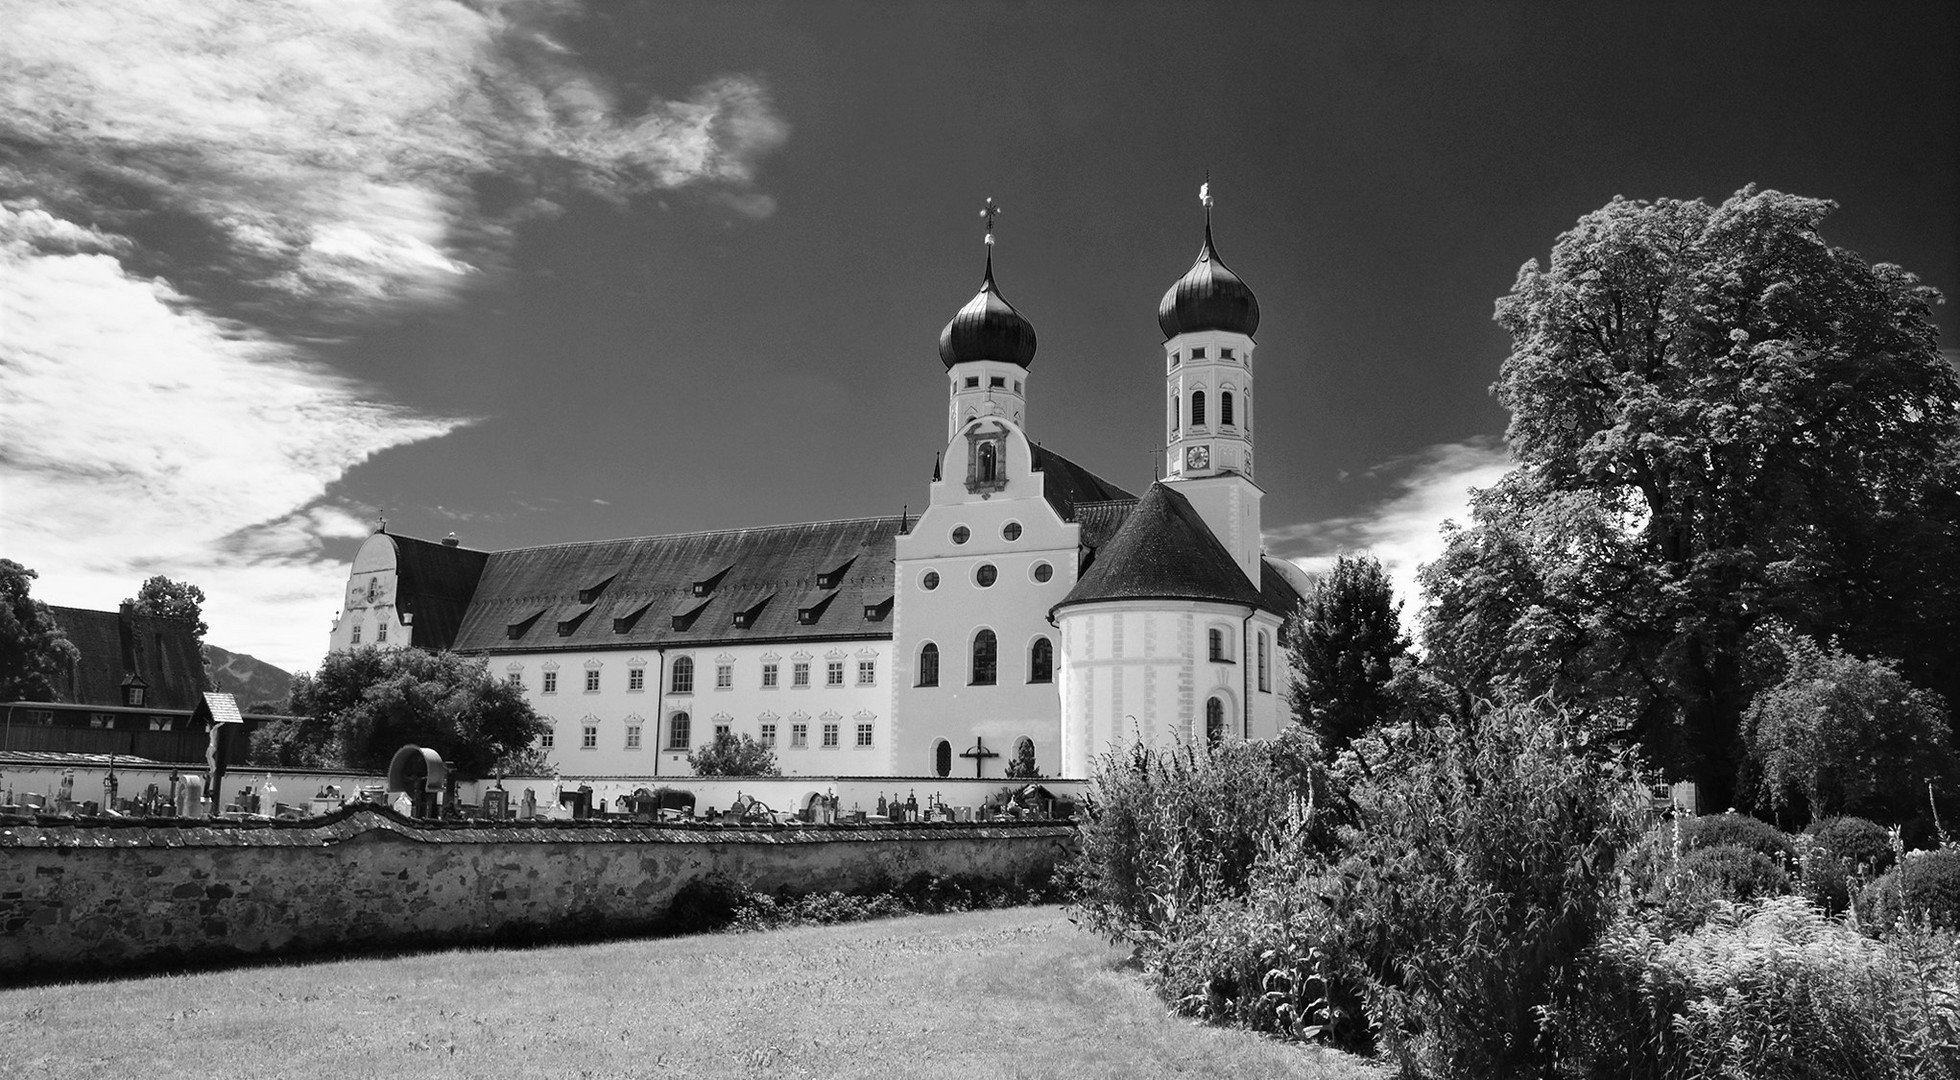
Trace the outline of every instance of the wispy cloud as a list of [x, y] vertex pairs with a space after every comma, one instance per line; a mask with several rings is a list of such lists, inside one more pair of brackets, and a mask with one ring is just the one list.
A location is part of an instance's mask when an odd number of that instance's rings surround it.
[[[578, 16], [575, 3], [352, 0], [323, 5], [256, 0], [155, 0], [141, 5], [0, 3], [0, 267], [0, 551], [42, 571], [39, 593], [66, 603], [111, 605], [153, 572], [196, 581], [209, 593], [214, 641], [288, 666], [315, 662], [345, 569], [322, 561], [322, 540], [366, 533], [366, 510], [330, 498], [331, 486], [352, 466], [395, 447], [445, 434], [467, 420], [414, 412], [322, 365], [308, 347], [311, 334], [356, 335], [379, 320], [450, 301], [494, 274], [522, 217], [570, 190], [621, 201], [643, 192], [694, 186], [752, 218], [774, 207], [754, 186], [757, 163], [787, 135], [761, 84], [738, 76], [712, 81], [680, 100], [623, 101], [550, 34], [554, 21]], [[492, 176], [503, 193], [493, 206], [479, 193]]]
[[1445, 521], [1467, 522], [1469, 490], [1491, 486], [1511, 467], [1511, 459], [1500, 439], [1484, 438], [1441, 444], [1376, 465], [1362, 475], [1388, 484], [1388, 494], [1366, 514], [1267, 528], [1265, 538], [1271, 551], [1311, 572], [1326, 570], [1340, 554], [1373, 554], [1390, 573], [1405, 604], [1405, 626], [1421, 602], [1415, 576], [1418, 567], [1442, 554], [1443, 544], [1440, 529]]

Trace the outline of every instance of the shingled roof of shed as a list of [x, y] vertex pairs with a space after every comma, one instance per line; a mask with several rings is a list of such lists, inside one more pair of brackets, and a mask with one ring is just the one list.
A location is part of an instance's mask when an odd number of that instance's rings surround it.
[[[457, 650], [488, 653], [616, 647], [891, 637], [887, 605], [893, 593], [895, 540], [901, 526], [900, 517], [878, 517], [666, 536], [553, 545], [490, 553], [454, 645]], [[818, 589], [818, 576], [835, 574], [834, 597], [806, 623], [799, 620], [799, 599]], [[574, 612], [590, 605], [597, 609], [561, 635], [558, 618], [535, 618], [540, 612]], [[772, 596], [745, 627], [734, 624], [737, 610], [750, 610], [764, 596]], [[605, 581], [598, 594], [581, 603], [579, 591]], [[680, 630], [675, 627], [676, 612], [693, 611]], [[697, 582], [709, 588], [706, 597], [695, 596]], [[865, 608], [878, 609], [878, 618], [866, 618]]]
[[81, 655], [71, 669], [56, 676], [56, 691], [63, 702], [109, 706], [123, 705], [123, 681], [132, 674], [141, 678], [146, 685], [145, 706], [166, 709], [191, 709], [198, 700], [203, 663], [195, 638], [195, 624], [190, 621], [114, 611], [103, 611], [48, 605], [49, 613]]
[[1210, 601], [1264, 608], [1267, 603], [1188, 501], [1162, 482], [1155, 483], [1131, 509], [1113, 536], [1097, 551], [1087, 570], [1055, 610], [1083, 603], [1108, 600], [1153, 599]]

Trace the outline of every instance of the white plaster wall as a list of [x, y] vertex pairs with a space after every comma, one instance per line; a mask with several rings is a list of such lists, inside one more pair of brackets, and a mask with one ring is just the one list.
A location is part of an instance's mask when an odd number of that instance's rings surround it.
[[327, 652], [343, 651], [353, 646], [354, 628], [360, 626], [362, 645], [406, 646], [410, 635], [397, 610], [398, 574], [396, 552], [392, 538], [378, 532], [365, 540], [351, 564], [342, 608], [333, 621]]
[[[978, 760], [981, 776], [1002, 777], [1019, 738], [1032, 738], [1040, 771], [1062, 776], [1058, 683], [1028, 683], [1031, 645], [1038, 636], [1048, 638], [1060, 673], [1060, 640], [1046, 613], [1075, 584], [1080, 526], [1062, 520], [1042, 496], [1044, 475], [1030, 471], [1030, 448], [1023, 432], [1009, 423], [1006, 488], [991, 492], [968, 492], [965, 485], [966, 436], [958, 433], [948, 449], [943, 480], [932, 485], [930, 504], [908, 534], [898, 537], [894, 631], [897, 645], [894, 711], [897, 735], [884, 771], [898, 775], [931, 775], [938, 741], [947, 740], [954, 751], [950, 776], [974, 776], [976, 760], [956, 756], [981, 741], [1001, 757]], [[992, 686], [970, 686], [972, 640], [981, 627], [994, 630], [999, 644], [997, 682]], [[918, 687], [918, 653], [928, 640], [940, 648], [939, 685]], [[982, 589], [975, 580], [982, 565], [996, 567], [996, 584]], [[1034, 581], [1033, 568], [1045, 562], [1053, 572], [1047, 583]], [[939, 587], [928, 591], [921, 584], [928, 570], [939, 575]], [[1022, 526], [1018, 539], [1006, 540], [1003, 531], [1011, 521]], [[962, 525], [970, 538], [960, 545], [951, 536]]]
[[[728, 644], [707, 643], [688, 649], [627, 649], [498, 653], [489, 657], [492, 676], [520, 675], [529, 701], [555, 728], [548, 760], [565, 775], [690, 776], [687, 753], [713, 740], [716, 724], [727, 723], [732, 733], [761, 738], [765, 721], [777, 725], [776, 757], [786, 775], [882, 773], [891, 741], [891, 642], [885, 638]], [[693, 659], [693, 690], [679, 694], [673, 690], [673, 662], [682, 657]], [[671, 748], [672, 717], [681, 711], [690, 715], [690, 736], [687, 749]], [[843, 686], [826, 686], [827, 663], [843, 663]], [[826, 722], [839, 725], [838, 747], [824, 748], [821, 733]], [[810, 685], [794, 686], [794, 664], [810, 664]], [[857, 724], [872, 724], [872, 746], [856, 746]], [[558, 686], [553, 694], [542, 691], [547, 665], [555, 665]], [[792, 746], [793, 724], [808, 725], [806, 746]], [[777, 664], [777, 686], [761, 685], [767, 663]], [[597, 726], [597, 747], [582, 746], [585, 725]], [[630, 672], [637, 666], [645, 671], [642, 690], [631, 690]], [[599, 670], [599, 690], [585, 691], [585, 671]], [[872, 663], [872, 682], [859, 682], [859, 662]], [[717, 667], [730, 667], [730, 686], [717, 687]], [[628, 728], [640, 726], [640, 746], [627, 747]]]

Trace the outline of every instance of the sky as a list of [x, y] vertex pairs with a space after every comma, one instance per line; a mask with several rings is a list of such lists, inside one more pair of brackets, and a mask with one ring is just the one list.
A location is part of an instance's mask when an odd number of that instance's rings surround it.
[[[1204, 223], [1197, 187], [1210, 177], [1218, 251], [1261, 300], [1258, 449], [1267, 549], [1313, 568], [1346, 551], [1381, 557], [1415, 605], [1413, 569], [1439, 551], [1438, 526], [1505, 470], [1504, 413], [1488, 393], [1509, 343], [1490, 315], [1523, 263], [1613, 196], [1722, 199], [1748, 183], [1838, 201], [1825, 238], [1960, 291], [1960, 13], [1952, 3], [957, 3], [157, 0], [123, 4], [0, 0], [0, 555], [37, 570], [34, 596], [53, 604], [109, 609], [157, 573], [201, 586], [212, 643], [297, 671], [318, 666], [354, 549], [376, 528], [484, 549], [917, 511], [946, 432], [937, 331], [980, 285], [983, 200], [998, 201], [996, 280], [1040, 336], [1028, 383], [1030, 436], [1135, 492], [1150, 483], [1162, 440], [1159, 298], [1195, 257]], [[1956, 344], [1952, 306], [1937, 313], [1945, 344]]]

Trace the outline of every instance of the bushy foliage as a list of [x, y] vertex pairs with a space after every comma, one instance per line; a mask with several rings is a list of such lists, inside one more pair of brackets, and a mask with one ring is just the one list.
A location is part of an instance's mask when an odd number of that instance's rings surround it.
[[695, 749], [688, 757], [689, 766], [697, 776], [782, 776], [781, 770], [773, 749], [749, 734], [717, 733], [713, 740]]
[[1744, 736], [1752, 762], [1761, 775], [1761, 802], [1780, 808], [1802, 801], [1816, 817], [1856, 810], [1885, 813], [1915, 802], [1928, 780], [1949, 778], [1955, 770], [1946, 705], [1937, 695], [1913, 686], [1885, 658], [1862, 659], [1792, 632], [1779, 631], [1769, 636], [1781, 656], [1784, 678], [1755, 696], [1744, 719]]
[[1893, 868], [1865, 887], [1857, 898], [1858, 913], [1862, 924], [1882, 933], [1903, 923], [1923, 922], [1946, 930], [1960, 930], [1960, 847], [1950, 846], [1938, 850], [1910, 852]]
[[1137, 945], [1166, 930], [1184, 914], [1247, 891], [1261, 853], [1294, 836], [1312, 817], [1319, 750], [1309, 735], [1296, 731], [1276, 741], [1229, 741], [1207, 748], [1186, 744], [1160, 751], [1141, 745], [1100, 757], [1093, 771], [1091, 792], [1083, 807], [1078, 853], [1067, 874], [1075, 903], [1090, 928]]
[[1868, 819], [1852, 816], [1839, 816], [1815, 820], [1805, 830], [1805, 835], [1812, 837], [1819, 849], [1876, 873], [1882, 873], [1891, 866], [1894, 859], [1891, 837], [1885, 828]]
[[1689, 851], [1676, 863], [1675, 876], [1706, 884], [1721, 900], [1745, 901], [1782, 894], [1788, 891], [1789, 875], [1778, 862], [1760, 852], [1735, 844], [1723, 844]]
[[1731, 812], [1722, 814], [1680, 818], [1680, 844], [1684, 852], [1704, 848], [1734, 845], [1758, 852], [1785, 864], [1795, 855], [1795, 844], [1791, 837], [1767, 822], [1742, 814]]
[[37, 572], [9, 559], [0, 559], [0, 702], [56, 700], [55, 677], [79, 660], [78, 649], [67, 639], [44, 603], [31, 597], [31, 582], [38, 577]]
[[1907, 934], [1888, 941], [1873, 940], [1795, 897], [1776, 897], [1745, 905], [1725, 905], [1706, 923], [1688, 934], [1666, 935], [1640, 920], [1623, 920], [1595, 949], [1583, 977], [1586, 990], [1575, 1010], [1551, 1016], [1550, 1031], [1572, 1075], [1617, 1080], [1670, 1080], [1677, 1077], [1747, 1077], [1758, 1080], [1840, 1077], [1951, 1080], [1960, 1074], [1960, 956], [1950, 935]]
[[296, 744], [310, 749], [329, 747], [342, 767], [384, 769], [402, 745], [413, 744], [437, 751], [461, 778], [489, 775], [499, 761], [523, 752], [549, 727], [527, 702], [522, 690], [490, 676], [484, 659], [411, 648], [364, 646], [328, 655], [318, 672], [296, 675], [291, 695], [292, 710], [299, 719], [263, 744], [268, 754]]

